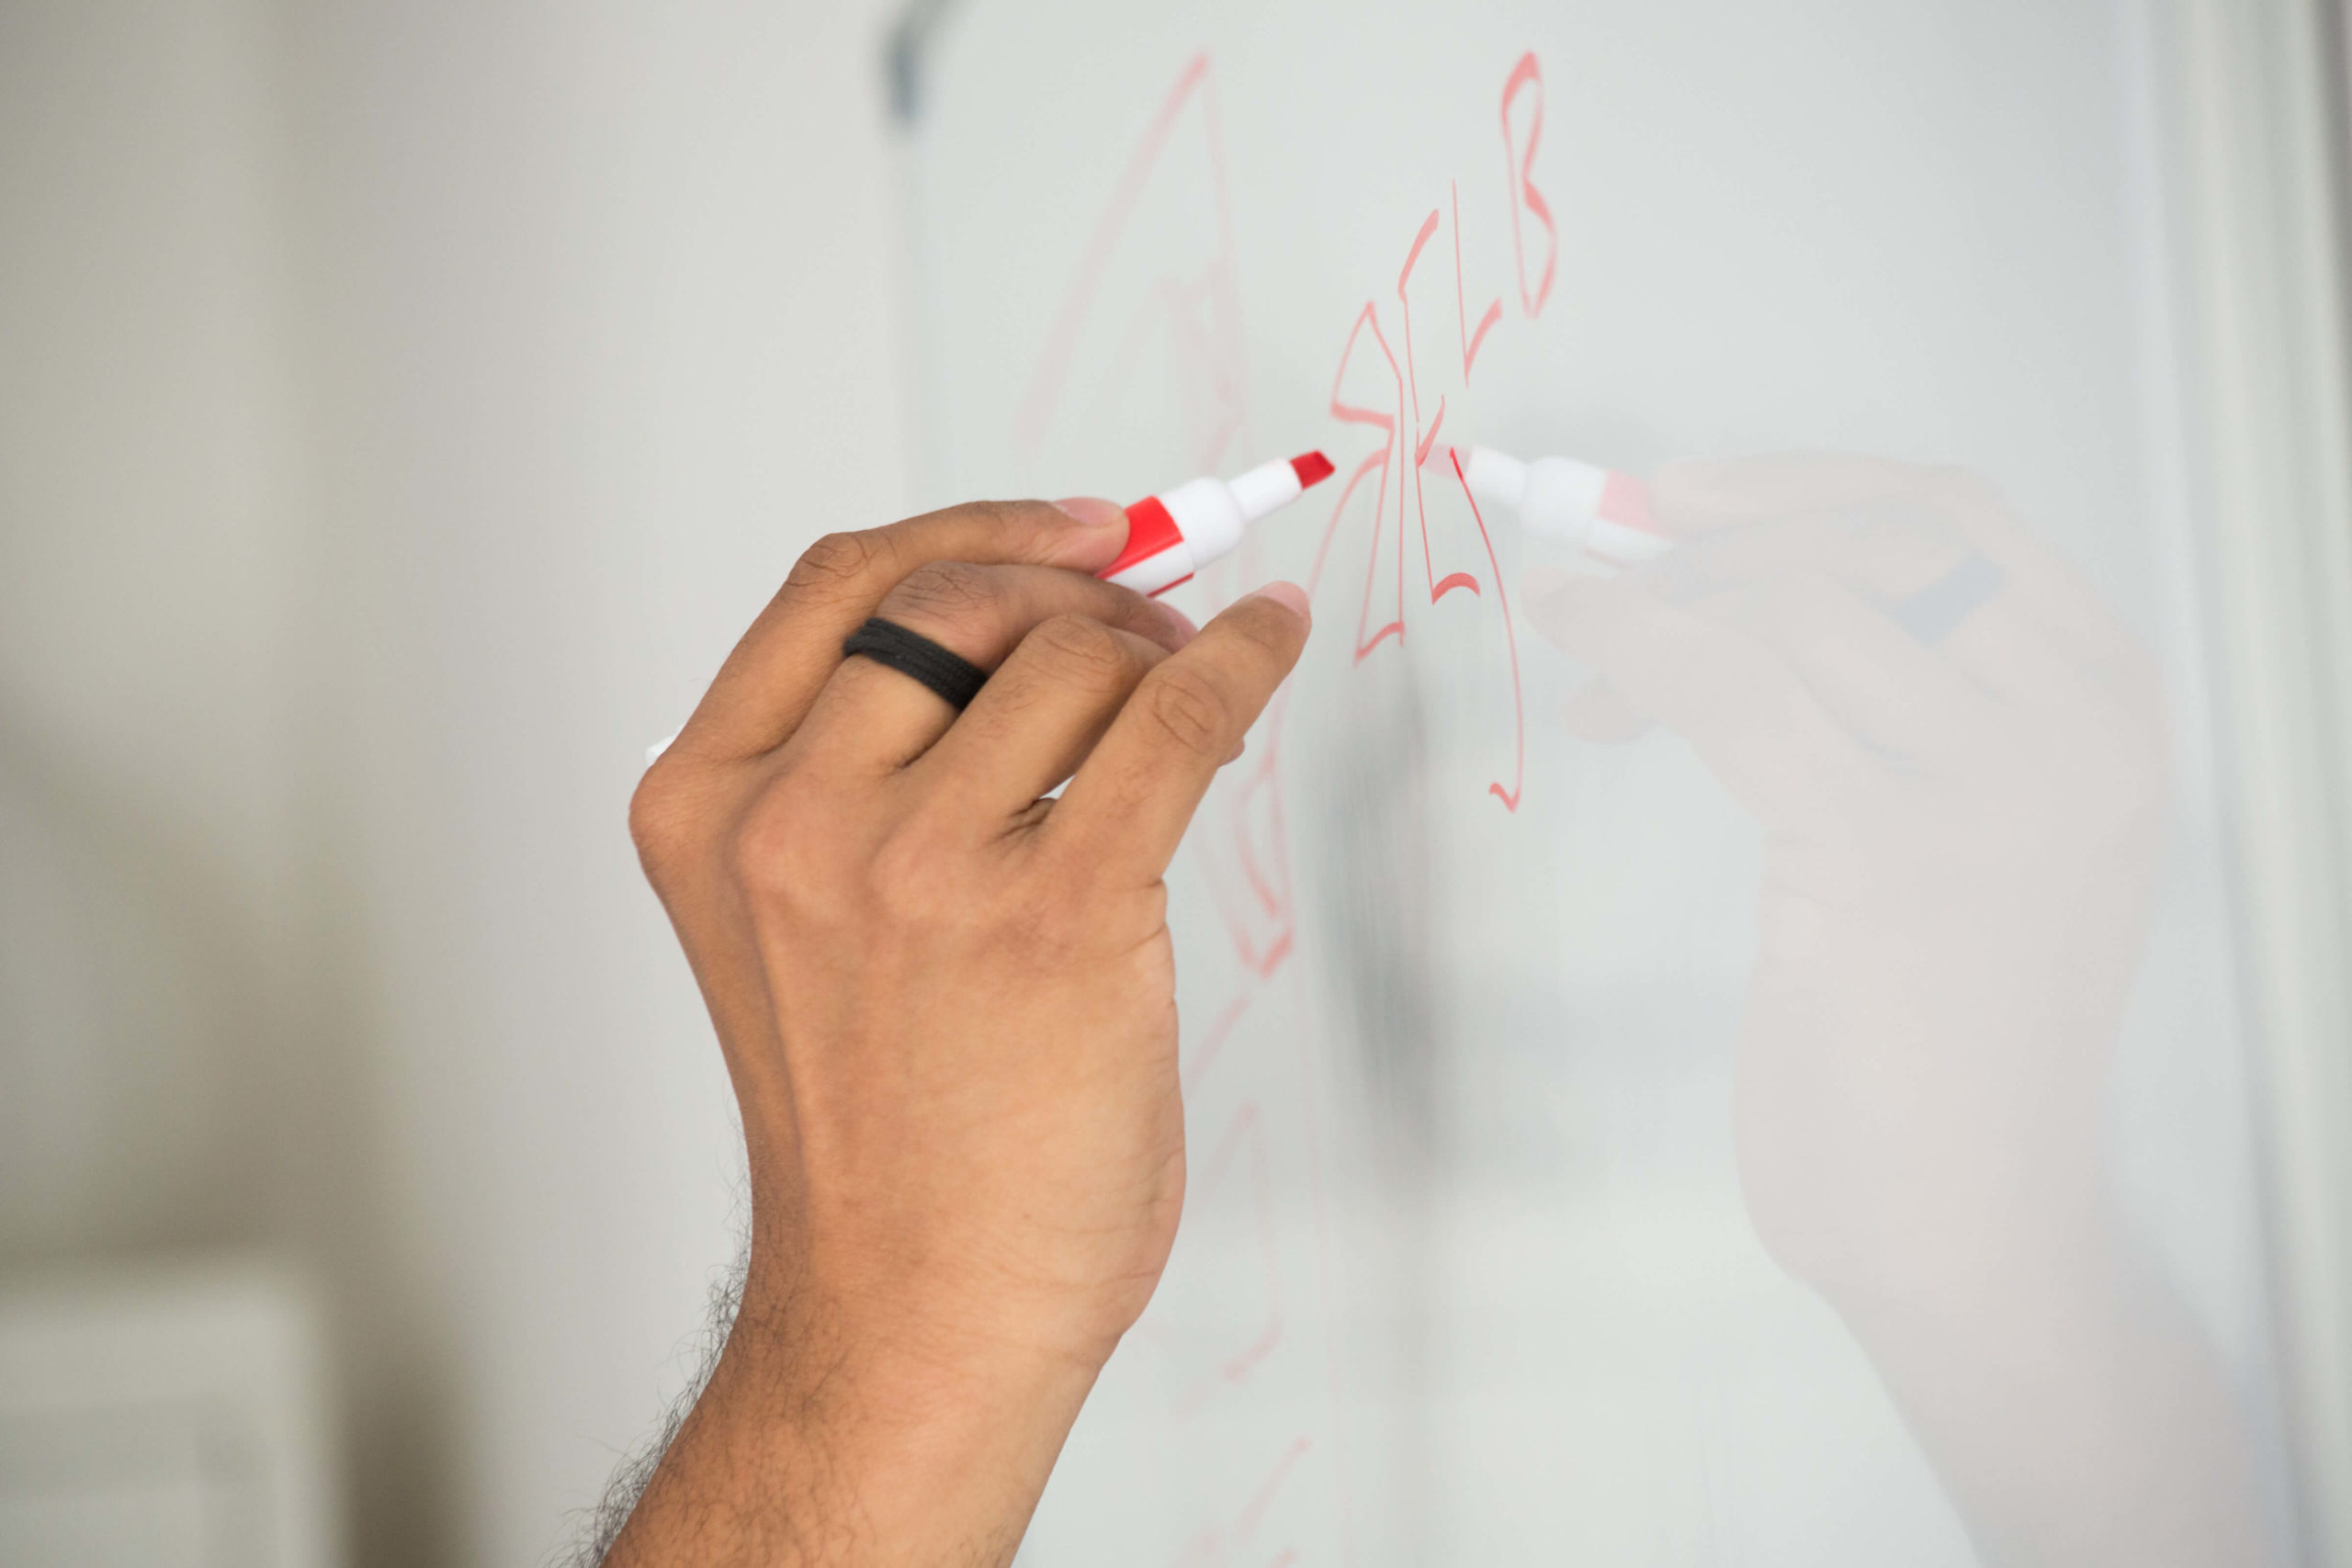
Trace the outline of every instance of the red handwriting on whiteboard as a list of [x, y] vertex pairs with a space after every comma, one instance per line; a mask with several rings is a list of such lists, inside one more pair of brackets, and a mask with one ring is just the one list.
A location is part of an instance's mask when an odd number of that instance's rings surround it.
[[1516, 641], [1507, 597], [1501, 592], [1499, 566], [1495, 559], [1491, 536], [1465, 478], [1459, 457], [1449, 451], [1449, 465], [1475, 521], [1498, 581], [1498, 598], [1504, 621], [1506, 647], [1510, 652], [1515, 739], [1514, 783], [1507, 793], [1498, 782], [1489, 784], [1489, 793], [1501, 799], [1507, 810], [1515, 811], [1523, 784], [1524, 761], [1524, 727], [1523, 705], [1516, 650]]
[[[1228, 1568], [1248, 1550], [1292, 1472], [1312, 1446], [1308, 1438], [1299, 1437], [1286, 1448], [1229, 1522], [1213, 1522], [1201, 1529], [1186, 1541], [1168, 1568]], [[1285, 1546], [1265, 1559], [1263, 1568], [1286, 1568], [1299, 1561], [1300, 1553], [1295, 1546]]]
[[1222, 1386], [1244, 1382], [1280, 1343], [1283, 1327], [1282, 1273], [1279, 1266], [1272, 1181], [1264, 1127], [1259, 1107], [1253, 1102], [1241, 1105], [1206, 1159], [1187, 1180], [1186, 1203], [1209, 1212], [1227, 1211], [1235, 1229], [1246, 1227], [1262, 1275], [1263, 1312], [1228, 1341], [1215, 1347], [1209, 1363], [1196, 1368], [1192, 1382], [1177, 1395], [1173, 1408], [1180, 1416], [1197, 1413]]
[[[1401, 226], [1396, 281], [1351, 310], [1326, 406], [1342, 434], [1330, 442], [1345, 469], [1306, 576], [1309, 593], [1317, 593], [1342, 535], [1364, 555], [1351, 657], [1358, 664], [1408, 636], [1407, 553], [1416, 534], [1423, 559], [1422, 605], [1492, 604], [1507, 655], [1514, 756], [1510, 777], [1491, 780], [1486, 792], [1513, 813], [1524, 795], [1525, 719], [1512, 612], [1490, 530], [1452, 457], [1439, 449], [1455, 397], [1467, 392], [1507, 321], [1499, 291], [1470, 289], [1461, 181], [1455, 179], [1409, 229]], [[1227, 175], [1211, 62], [1204, 54], [1188, 61], [1148, 122], [1088, 244], [1013, 421], [1014, 451], [1034, 456], [1046, 430], [1086, 406], [1069, 387], [1081, 338], [1102, 316], [1122, 323], [1098, 391], [1113, 397], [1145, 373], [1141, 344], [1164, 329], [1184, 442], [1204, 472], [1245, 437], [1247, 381]], [[1220, 784], [1193, 833], [1193, 852], [1241, 969], [1240, 986], [1198, 1034], [1188, 1030], [1184, 1083], [1193, 1089], [1221, 1057], [1256, 994], [1294, 952], [1296, 918], [1280, 779], [1291, 687], [1286, 684], [1264, 716], [1251, 759]], [[1506, 231], [1521, 319], [1541, 317], [1558, 275], [1558, 229], [1538, 177], [1545, 89], [1539, 59], [1530, 51], [1505, 73], [1498, 102], [1508, 222], [1481, 225], [1482, 234]], [[1215, 248], [1188, 259], [1155, 254], [1147, 265], [1151, 281], [1119, 305], [1102, 299], [1143, 205], [1170, 199], [1164, 186], [1174, 147], [1203, 162], [1213, 218], [1192, 228]], [[1443, 262], [1451, 252], [1456, 352], [1428, 351], [1428, 321], [1442, 318]], [[1473, 181], [1472, 217], [1480, 209], [1483, 182]]]
[[[1215, 73], [1204, 55], [1189, 61], [1148, 120], [1089, 241], [1012, 421], [1012, 455], [1018, 468], [1040, 461], [1050, 443], [1070, 448], [1098, 430], [1119, 434], [1126, 398], [1159, 398], [1168, 422], [1152, 430], [1176, 441], [1193, 472], [1227, 468], [1232, 447], [1248, 450], [1247, 369]], [[1182, 1321], [1148, 1312], [1132, 1337], [1171, 1357], [1170, 1430], [1194, 1424], [1194, 1443], [1219, 1441], [1194, 1423], [1227, 1399], [1264, 1399], [1262, 1382], [1274, 1375], [1295, 1386], [1301, 1352], [1284, 1334], [1285, 1281], [1315, 1278], [1328, 1300], [1330, 1273], [1322, 1213], [1315, 1085], [1306, 1082], [1299, 1101], [1249, 1093], [1214, 1144], [1199, 1138], [1187, 1195], [1186, 1230], [1263, 1286], [1224, 1292], [1211, 1322]], [[1199, 815], [1188, 845], [1238, 960], [1238, 984], [1222, 1006], [1185, 1014], [1182, 1069], [1188, 1107], [1204, 1118], [1200, 1089], [1256, 1000], [1292, 953], [1297, 920], [1278, 764], [1290, 686], [1285, 685], [1264, 717], [1247, 761], [1227, 771]], [[1302, 1432], [1250, 1495], [1217, 1505], [1183, 1561], [1260, 1568], [1298, 1561], [1281, 1519], [1264, 1517], [1311, 1441]], [[1409, 392], [1395, 354], [1375, 327], [1361, 355], [1366, 387], [1351, 387], [1339, 400], [1383, 446], [1393, 444]], [[1273, 1186], [1273, 1154], [1295, 1147], [1312, 1198], [1315, 1272], [1286, 1261]], [[1265, 1073], [1273, 1058], [1261, 1052], [1219, 1071]], [[1385, 482], [1378, 458], [1351, 477], [1358, 484]], [[1172, 251], [1159, 240], [1172, 228], [1192, 242]], [[1346, 1539], [1347, 1500], [1332, 1498]], [[1214, 572], [1201, 585], [1215, 595], [1223, 585]]]
[[[1427, 210], [1405, 244], [1393, 291], [1397, 335], [1391, 339], [1378, 298], [1362, 301], [1341, 343], [1326, 411], [1337, 423], [1371, 438], [1346, 470], [1306, 577], [1309, 593], [1317, 592], [1346, 519], [1362, 518], [1364, 570], [1351, 650], [1357, 664], [1406, 635], [1408, 530], [1419, 535], [1429, 605], [1462, 589], [1481, 600], [1490, 581], [1510, 675], [1515, 762], [1510, 779], [1490, 781], [1487, 793], [1514, 813], [1524, 792], [1524, 710], [1512, 613], [1489, 528], [1450, 457], [1430, 468], [1450, 404], [1443, 390], [1433, 398], [1415, 337], [1416, 306], [1443, 308], [1422, 283], [1430, 246], [1442, 235], [1452, 254], [1458, 352], [1436, 368], [1466, 390], [1505, 314], [1500, 298], [1486, 297], [1474, 320], [1466, 276], [1461, 191], [1449, 181], [1445, 208]], [[1242, 986], [1193, 1040], [1183, 1068], [1188, 1088], [1198, 1083], [1219, 1056], [1256, 992], [1294, 951], [1295, 910], [1279, 779], [1290, 692], [1286, 685], [1265, 716], [1256, 753], [1204, 813], [1195, 851], [1244, 976]], [[1151, 122], [1057, 321], [1026, 407], [1050, 409], [1101, 275], [1185, 107], [1199, 103], [1218, 212], [1218, 251], [1200, 292], [1236, 291], [1225, 170], [1208, 63], [1204, 56], [1189, 62]], [[1524, 315], [1540, 316], [1557, 274], [1557, 231], [1534, 174], [1543, 109], [1541, 64], [1530, 52], [1506, 74], [1499, 103], [1512, 255]], [[1238, 315], [1175, 310], [1168, 317], [1191, 330], [1180, 335], [1182, 363], [1206, 367], [1217, 417], [1187, 422], [1193, 438], [1220, 447], [1243, 423], [1241, 348], [1215, 323]], [[1475, 539], [1475, 555], [1437, 570], [1441, 533], [1455, 552]], [[1529, 239], [1541, 241], [1538, 274], [1530, 281]], [[1171, 302], [1184, 291], [1163, 278], [1157, 293]]]
[[1084, 251], [1076, 276], [1063, 298], [1012, 422], [1012, 448], [1018, 458], [1033, 458], [1067, 404], [1082, 337], [1104, 309], [1101, 299], [1123, 248], [1136, 231], [1137, 209], [1170, 197], [1161, 177], [1176, 146], [1181, 158], [1204, 157], [1210, 209], [1206, 222], [1189, 226], [1213, 248], [1186, 261], [1154, 257], [1155, 281], [1132, 308], [1110, 354], [1101, 392], [1114, 396], [1135, 379], [1147, 341], [1162, 332], [1173, 355], [1188, 461], [1195, 472], [1221, 469], [1245, 424], [1245, 380], [1228, 183], [1210, 59], [1204, 52], [1188, 61], [1139, 140]]
[[[1352, 315], [1334, 373], [1327, 411], [1335, 421], [1374, 438], [1347, 469], [1308, 574], [1309, 592], [1317, 591], [1343, 518], [1363, 515], [1365, 563], [1352, 650], [1357, 662], [1406, 636], [1408, 535], [1418, 535], [1428, 604], [1462, 591], [1494, 602], [1510, 655], [1515, 758], [1511, 779], [1492, 781], [1487, 793], [1514, 811], [1523, 792], [1524, 724], [1511, 613], [1487, 525], [1442, 457], [1433, 472], [1427, 461], [1443, 436], [1449, 396], [1430, 385], [1430, 366], [1415, 333], [1442, 299], [1426, 297], [1427, 249], [1443, 234], [1450, 250], [1457, 329], [1458, 387], [1467, 389], [1505, 316], [1501, 299], [1487, 297], [1474, 309], [1465, 276], [1463, 202], [1458, 180], [1411, 231], [1393, 288], [1394, 336], [1377, 299], [1366, 299]], [[1138, 344], [1156, 328], [1166, 329], [1188, 446], [1206, 471], [1240, 438], [1247, 420], [1228, 184], [1210, 60], [1202, 54], [1186, 62], [1136, 146], [1088, 245], [1013, 421], [1014, 449], [1033, 454], [1065, 401], [1080, 335], [1101, 312], [1106, 276], [1175, 143], [1205, 152], [1216, 247], [1198, 267], [1163, 273], [1128, 310], [1112, 355], [1106, 387], [1140, 373]], [[1208, 874], [1238, 956], [1252, 977], [1268, 977], [1292, 950], [1292, 911], [1277, 776], [1286, 702], [1278, 701], [1261, 730], [1266, 741], [1224, 809]], [[1511, 262], [1524, 316], [1541, 315], [1557, 272], [1557, 228], [1536, 175], [1545, 96], [1540, 62], [1529, 52], [1506, 73], [1498, 101]], [[1246, 1003], [1247, 992], [1219, 1018], [1190, 1071], [1203, 1070]], [[1451, 557], [1439, 570], [1441, 536]]]
[[[1489, 334], [1504, 318], [1500, 299], [1489, 300], [1472, 333], [1463, 263], [1463, 225], [1458, 181], [1447, 192], [1450, 211], [1433, 209], [1419, 221], [1407, 247], [1394, 289], [1402, 359], [1391, 349], [1378, 299], [1367, 299], [1357, 309], [1341, 347], [1328, 411], [1340, 423], [1377, 431], [1380, 442], [1359, 457], [1334, 501], [1309, 578], [1310, 593], [1318, 584], [1342, 521], [1371, 504], [1364, 581], [1353, 654], [1360, 663], [1386, 639], [1403, 643], [1407, 635], [1404, 551], [1408, 519], [1419, 536], [1428, 603], [1433, 605], [1458, 589], [1484, 598], [1480, 575], [1452, 561], [1441, 575], [1431, 521], [1453, 518], [1457, 537], [1464, 514], [1482, 550], [1509, 652], [1514, 747], [1513, 777], [1489, 783], [1488, 793], [1512, 812], [1523, 795], [1524, 716], [1512, 616], [1491, 536], [1455, 464], [1444, 505], [1433, 509], [1426, 466], [1440, 439], [1449, 405], [1443, 393], [1425, 402], [1423, 364], [1415, 350], [1414, 282], [1426, 250], [1451, 216], [1461, 389], [1467, 389]], [[1541, 315], [1556, 275], [1558, 241], [1549, 207], [1534, 178], [1534, 162], [1542, 138], [1543, 86], [1540, 63], [1531, 51], [1517, 62], [1505, 80], [1499, 105], [1514, 265], [1523, 312], [1529, 319]], [[1377, 348], [1388, 372], [1387, 407], [1374, 407], [1374, 396], [1350, 389], [1367, 380], [1368, 344]], [[1529, 282], [1531, 231], [1541, 230], [1541, 273]], [[1458, 489], [1462, 506], [1457, 511], [1449, 497]]]
[[[1433, 604], [1456, 588], [1466, 588], [1475, 594], [1479, 592], [1477, 579], [1468, 572], [1454, 571], [1441, 580], [1436, 574], [1427, 524], [1428, 513], [1422, 481], [1422, 469], [1443, 425], [1446, 400], [1441, 396], [1430, 417], [1424, 423], [1420, 406], [1419, 376], [1408, 377], [1411, 394], [1411, 412], [1416, 431], [1412, 486], [1415, 507], [1421, 519], [1421, 538], [1430, 602]], [[1408, 285], [1425, 245], [1440, 226], [1440, 213], [1432, 209], [1421, 225], [1398, 276], [1396, 291], [1403, 325], [1408, 367], [1414, 366], [1412, 348], [1412, 316]]]
[[[1501, 101], [1501, 119], [1511, 191], [1511, 227], [1518, 277], [1523, 308], [1530, 318], [1540, 314], [1553, 285], [1557, 259], [1557, 233], [1548, 204], [1532, 180], [1532, 168], [1542, 134], [1544, 88], [1537, 57], [1531, 51], [1521, 58], [1507, 80]], [[1521, 208], [1543, 227], [1545, 242], [1544, 262], [1539, 281], [1531, 294], [1528, 285], [1525, 234], [1521, 218]], [[1512, 126], [1514, 104], [1527, 94], [1527, 128], [1523, 149], [1517, 143]]]
[[[1013, 421], [1012, 449], [1017, 464], [1034, 458], [1050, 437], [1066, 440], [1091, 417], [1137, 389], [1154, 367], [1146, 344], [1165, 344], [1179, 440], [1192, 471], [1216, 472], [1247, 426], [1247, 364], [1240, 330], [1228, 184], [1212, 62], [1204, 54], [1184, 63], [1129, 156], [1057, 310]], [[1295, 923], [1277, 770], [1283, 697], [1260, 728], [1263, 740], [1204, 807], [1192, 843], [1246, 979], [1242, 989], [1190, 1043], [1188, 1079], [1204, 1071], [1245, 1011], [1255, 985], [1274, 974], [1291, 952]], [[1382, 378], [1375, 390], [1355, 399], [1355, 412], [1389, 440], [1404, 383], [1385, 343], [1367, 345], [1368, 363]], [[1185, 216], [1179, 228], [1209, 243], [1205, 251], [1138, 250], [1139, 236], [1164, 231], [1171, 204]], [[1377, 459], [1351, 477], [1351, 484], [1383, 468]], [[1091, 342], [1107, 349], [1090, 357], [1083, 352]]]
[[1452, 202], [1457, 323], [1461, 349], [1463, 379], [1467, 384], [1479, 349], [1487, 334], [1502, 318], [1502, 307], [1499, 299], [1489, 301], [1474, 335], [1468, 329], [1464, 292], [1459, 195], [1458, 184], [1449, 186]]
[[[1366, 330], [1385, 365], [1394, 387], [1393, 409], [1404, 400], [1404, 377], [1378, 321], [1376, 307], [1367, 300], [1350, 331], [1334, 378], [1329, 412], [1339, 422], [1373, 427], [1381, 433], [1381, 446], [1356, 464], [1334, 507], [1333, 520], [1343, 514], [1363, 481], [1376, 475], [1370, 549], [1372, 562], [1359, 615], [1354, 654], [1359, 662], [1386, 637], [1402, 637], [1404, 631], [1401, 558], [1400, 553], [1393, 613], [1375, 629], [1371, 628], [1374, 592], [1390, 494], [1390, 471], [1395, 463], [1398, 413], [1345, 402], [1341, 397]], [[1333, 532], [1328, 525], [1306, 584], [1311, 593], [1319, 581]], [[1397, 502], [1401, 528], [1402, 484], [1399, 479]]]
[[[1335, 564], [1351, 590], [1359, 548], [1364, 570], [1350, 662], [1398, 655], [1413, 618], [1446, 615], [1476, 636], [1501, 636], [1509, 659], [1515, 765], [1487, 792], [1514, 813], [1524, 789], [1524, 716], [1511, 608], [1488, 525], [1442, 444], [1473, 419], [1468, 392], [1501, 342], [1544, 313], [1557, 279], [1560, 236], [1537, 174], [1546, 89], [1532, 52], [1504, 73], [1498, 108], [1507, 179], [1471, 177], [1467, 211], [1458, 178], [1398, 217], [1393, 285], [1385, 266], [1349, 310], [1325, 410], [1339, 430], [1329, 443], [1344, 473], [1306, 581], [1311, 594]], [[1173, 392], [1168, 434], [1180, 439], [1193, 472], [1216, 472], [1250, 447], [1239, 280], [1214, 73], [1204, 54], [1187, 62], [1134, 148], [1052, 322], [1011, 429], [1015, 459], [1036, 460], [1048, 436], [1069, 443], [1132, 388]], [[1247, 762], [1227, 772], [1201, 814], [1190, 844], [1239, 964], [1236, 987], [1220, 1008], [1186, 1016], [1182, 1081], [1190, 1103], [1210, 1077], [1265, 1071], [1269, 1055], [1226, 1047], [1295, 949], [1298, 918], [1284, 828], [1282, 762], [1292, 685], [1286, 683], [1265, 714]], [[1263, 1272], [1264, 1294], [1199, 1345], [1148, 1314], [1137, 1338], [1190, 1349], [1169, 1415], [1176, 1421], [1272, 1377], [1299, 1354], [1283, 1337], [1283, 1292], [1269, 1153], [1302, 1145], [1323, 1292], [1331, 1296], [1312, 1071], [1302, 1071], [1303, 1098], [1293, 1106], [1251, 1092], [1194, 1174], [1198, 1213], [1224, 1209], [1227, 1240]], [[1186, 1562], [1290, 1564], [1298, 1555], [1258, 1525], [1309, 1444], [1303, 1434], [1237, 1512], [1193, 1538]], [[1188, 251], [1140, 250], [1166, 227], [1151, 222], [1189, 198]], [[1454, 353], [1442, 345], [1443, 295], [1450, 281], [1457, 327]], [[1413, 534], [1423, 556], [1423, 589], [1407, 592]], [[1209, 573], [1202, 586], [1218, 595], [1220, 573]]]

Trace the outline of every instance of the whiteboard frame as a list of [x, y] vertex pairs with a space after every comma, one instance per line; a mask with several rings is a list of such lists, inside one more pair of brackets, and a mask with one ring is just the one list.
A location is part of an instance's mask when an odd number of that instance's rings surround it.
[[2348, 396], [2343, 186], [2347, 141], [2341, 96], [2341, 0], [2169, 0], [2199, 379], [2214, 628], [2249, 1005], [2257, 1032], [2288, 1415], [2295, 1433], [2305, 1551], [2311, 1562], [2352, 1568], [2352, 394]]

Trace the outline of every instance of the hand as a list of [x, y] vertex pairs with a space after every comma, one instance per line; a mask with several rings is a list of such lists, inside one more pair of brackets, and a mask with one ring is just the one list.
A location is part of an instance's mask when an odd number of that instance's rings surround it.
[[[1171, 1246], [1185, 1182], [1172, 959], [1161, 876], [1201, 796], [1297, 657], [1308, 629], [1304, 594], [1283, 583], [1239, 601], [1196, 635], [1174, 612], [1085, 575], [1116, 557], [1125, 525], [1112, 502], [974, 504], [817, 544], [731, 655], [690, 723], [643, 779], [631, 807], [631, 829], [705, 993], [741, 1108], [752, 1193], [752, 1249], [738, 1322], [708, 1388], [658, 1471], [610, 1562], [1007, 1562], [1093, 1375], [1149, 1298]], [[995, 672], [963, 715], [905, 674], [840, 652], [844, 636], [877, 613]]]
[[[1675, 729], [1766, 830], [1758, 950], [1736, 1060], [1735, 1124], [1740, 1180], [1758, 1234], [1775, 1257], [1842, 1312], [1903, 1404], [1996, 1562], [2211, 1565], [2261, 1561], [2246, 1461], [2223, 1375], [2117, 1221], [2102, 1179], [2102, 1111], [2109, 1059], [2149, 922], [2165, 808], [2165, 728], [2154, 663], [2095, 596], [1969, 475], [1849, 458], [1794, 457], [1673, 467], [1652, 481], [1656, 514], [1687, 541], [1654, 567], [1619, 580], [1531, 573], [1532, 622], [1601, 677], [1569, 703], [1568, 726], [1591, 739], [1623, 739], [1652, 718]], [[1903, 625], [1903, 605], [1958, 569], [1999, 584], [1991, 597], [1924, 638]]]

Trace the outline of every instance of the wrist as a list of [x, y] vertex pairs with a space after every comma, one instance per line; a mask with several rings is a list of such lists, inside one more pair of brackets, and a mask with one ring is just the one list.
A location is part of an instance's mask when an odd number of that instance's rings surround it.
[[820, 1308], [805, 1289], [783, 1295], [750, 1284], [717, 1368], [607, 1561], [615, 1568], [719, 1560], [803, 1566], [940, 1561], [988, 1565], [1009, 1563], [1097, 1370], [1091, 1362], [999, 1345], [964, 1344], [944, 1354], [932, 1339], [855, 1332], [856, 1314]]

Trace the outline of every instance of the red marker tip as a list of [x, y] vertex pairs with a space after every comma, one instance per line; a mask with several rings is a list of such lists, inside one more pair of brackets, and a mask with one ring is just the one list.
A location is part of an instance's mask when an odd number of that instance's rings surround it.
[[1334, 473], [1334, 466], [1325, 455], [1318, 450], [1301, 455], [1291, 459], [1291, 465], [1303, 489], [1309, 488]]

